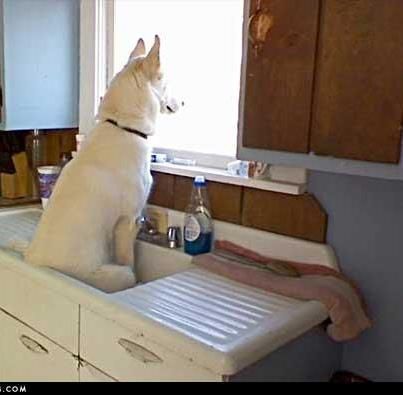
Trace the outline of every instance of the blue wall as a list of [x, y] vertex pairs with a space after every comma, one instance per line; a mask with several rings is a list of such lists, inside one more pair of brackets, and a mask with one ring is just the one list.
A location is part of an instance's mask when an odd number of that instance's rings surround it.
[[403, 381], [403, 182], [317, 172], [311, 172], [309, 186], [310, 192], [314, 193], [329, 215], [328, 236], [328, 243], [334, 247], [343, 271], [359, 284], [368, 303], [374, 322], [374, 327], [363, 334], [359, 339], [345, 344], [343, 348], [342, 368], [353, 371], [375, 381]]

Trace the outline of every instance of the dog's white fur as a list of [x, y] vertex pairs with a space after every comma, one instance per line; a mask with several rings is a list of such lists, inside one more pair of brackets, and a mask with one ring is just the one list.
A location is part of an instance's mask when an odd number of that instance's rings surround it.
[[125, 67], [113, 80], [101, 103], [98, 114], [98, 124], [89, 135], [79, 153], [62, 171], [30, 245], [25, 254], [26, 261], [32, 264], [51, 267], [107, 292], [114, 292], [134, 286], [136, 280], [135, 275], [133, 246], [137, 231], [135, 223], [145, 205], [152, 182], [149, 165], [150, 161], [150, 150], [147, 140], [104, 121], [112, 119], [120, 126], [135, 129], [147, 135], [153, 135], [158, 112], [175, 112], [179, 107], [176, 101], [167, 97], [166, 87], [160, 65], [160, 41], [157, 35], [154, 44], [147, 56], [143, 40], [139, 40]]

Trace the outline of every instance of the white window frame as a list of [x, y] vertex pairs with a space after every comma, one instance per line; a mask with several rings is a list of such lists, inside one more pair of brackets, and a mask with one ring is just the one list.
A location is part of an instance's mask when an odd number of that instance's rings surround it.
[[110, 74], [112, 63], [107, 61], [114, 58], [112, 53], [112, 58], [108, 57], [108, 53], [114, 50], [110, 40], [113, 38], [113, 33], [108, 30], [113, 26], [114, 10], [113, 1], [103, 0], [81, 0], [80, 5], [80, 71], [79, 130], [80, 134], [88, 134], [91, 129], [95, 126], [95, 115], [99, 104], [99, 100], [104, 91], [110, 78]]
[[[79, 134], [87, 134], [96, 124], [95, 117], [100, 98], [112, 78], [113, 62], [114, 18], [115, 0], [81, 0], [80, 7], [80, 73]], [[179, 150], [174, 150], [161, 147], [154, 147], [153, 151], [166, 154], [170, 157], [193, 159], [197, 162], [197, 167], [157, 164], [152, 164], [152, 170], [173, 174], [192, 176], [203, 173], [209, 180], [261, 189], [297, 195], [306, 192], [307, 174], [306, 169], [294, 168], [288, 169], [282, 166], [276, 166], [272, 168], [272, 180], [257, 180], [231, 176], [225, 172], [227, 164], [236, 159], [234, 157]]]
[[[80, 56], [81, 61], [80, 70], [80, 118], [79, 127], [80, 133], [87, 134], [95, 124], [94, 117], [90, 114], [94, 114], [99, 103], [99, 98], [109, 82], [113, 77], [113, 54], [114, 18], [114, 0], [81, 0], [81, 12], [80, 35], [81, 39]], [[195, 159], [198, 164], [202, 166], [225, 169], [228, 162], [235, 160], [235, 157], [220, 155], [169, 149], [162, 147], [154, 147], [154, 152], [164, 153], [171, 157], [189, 158]]]

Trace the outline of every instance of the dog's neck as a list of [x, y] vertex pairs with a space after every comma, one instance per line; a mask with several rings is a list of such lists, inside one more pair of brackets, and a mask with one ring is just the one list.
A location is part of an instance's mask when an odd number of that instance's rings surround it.
[[139, 81], [135, 83], [136, 79], [125, 75], [116, 77], [111, 83], [100, 104], [97, 117], [98, 121], [103, 122], [110, 119], [116, 121], [119, 126], [131, 129], [137, 130], [146, 135], [150, 136], [154, 134], [158, 115], [160, 111], [160, 102], [153, 92], [151, 85], [148, 81], [140, 81], [141, 73], [138, 77]]
[[108, 119], [104, 122], [107, 122], [129, 133], [131, 133], [139, 136], [145, 139], [147, 139], [148, 136], [145, 134], [135, 129], [129, 128], [122, 126], [119, 125], [116, 121], [109, 119]]

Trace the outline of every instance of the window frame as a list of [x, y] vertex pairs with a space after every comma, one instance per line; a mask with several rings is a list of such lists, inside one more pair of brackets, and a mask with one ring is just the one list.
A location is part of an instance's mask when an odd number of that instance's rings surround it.
[[[95, 118], [100, 98], [113, 76], [113, 53], [114, 31], [115, 0], [80, 0], [80, 87], [79, 110], [79, 133], [87, 135], [96, 124]], [[154, 147], [153, 152], [168, 154], [168, 158], [177, 157], [196, 160], [197, 166], [178, 166], [174, 169], [176, 165], [160, 163], [151, 163], [151, 170], [164, 173], [183, 175], [190, 177], [200, 174], [205, 174], [207, 180], [236, 185], [241, 185], [252, 188], [278, 192], [294, 195], [298, 195], [306, 192], [308, 174], [305, 168], [290, 168], [283, 166], [271, 166], [271, 179], [263, 180], [231, 176], [226, 172], [227, 164], [236, 159], [236, 157], [179, 150], [174, 150], [161, 147]]]
[[80, 5], [80, 67], [79, 128], [79, 134], [88, 134], [91, 129], [95, 126], [95, 117], [99, 103], [99, 99], [105, 90], [107, 83], [110, 78], [111, 65], [108, 61], [107, 53], [111, 51], [111, 44], [110, 40], [113, 35], [109, 30], [114, 24], [110, 22], [110, 18], [113, 22], [114, 11], [113, 2], [106, 0], [81, 0]]
[[[115, 0], [81, 0], [80, 44], [80, 113], [79, 132], [86, 135], [95, 125], [95, 116], [101, 95], [113, 77], [114, 36], [115, 10]], [[218, 155], [194, 151], [178, 150], [155, 146], [152, 152], [165, 153], [169, 159], [176, 157], [196, 160], [196, 165], [220, 169], [225, 169], [228, 162], [236, 160], [235, 156]], [[237, 131], [235, 131], [233, 139], [237, 139]]]

